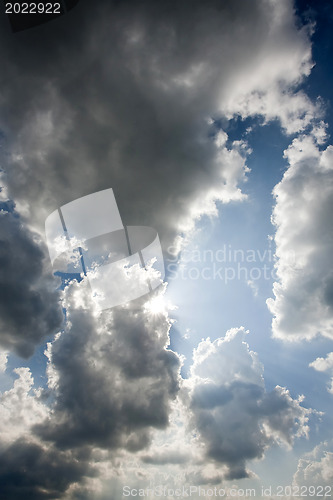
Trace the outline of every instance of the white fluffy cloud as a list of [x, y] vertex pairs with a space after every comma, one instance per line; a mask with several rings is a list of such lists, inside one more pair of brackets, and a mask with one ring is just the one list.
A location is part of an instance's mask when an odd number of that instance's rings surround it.
[[35, 424], [39, 423], [45, 419], [48, 414], [48, 410], [41, 398], [41, 393], [32, 387], [34, 382], [29, 368], [18, 368], [14, 370], [18, 378], [15, 380], [12, 388], [0, 395], [0, 437], [1, 445], [12, 443], [18, 438], [31, 433], [31, 427]]
[[289, 165], [280, 183], [275, 186], [274, 191], [276, 202], [272, 219], [276, 229], [275, 237], [277, 262], [276, 267], [278, 281], [274, 283], [274, 299], [268, 299], [267, 304], [274, 317], [272, 326], [274, 336], [287, 340], [310, 339], [319, 334], [329, 338], [333, 338], [333, 274], [331, 268], [331, 262], [333, 251], [332, 233], [333, 229], [333, 146], [322, 149], [319, 144], [323, 142], [324, 126], [318, 126], [311, 134], [298, 136], [284, 153]]
[[299, 460], [298, 467], [293, 479], [293, 484], [302, 488], [303, 486], [303, 493], [305, 493], [309, 496], [332, 496], [333, 480], [333, 462], [332, 443], [324, 442], [315, 447], [313, 451], [307, 454]]
[[328, 354], [326, 358], [324, 358], [320, 357], [313, 361], [309, 366], [314, 368], [316, 370], [322, 372], [326, 372], [330, 374], [331, 374], [331, 380], [329, 388], [328, 386], [328, 390], [332, 395], [333, 393], [333, 352], [332, 352]]

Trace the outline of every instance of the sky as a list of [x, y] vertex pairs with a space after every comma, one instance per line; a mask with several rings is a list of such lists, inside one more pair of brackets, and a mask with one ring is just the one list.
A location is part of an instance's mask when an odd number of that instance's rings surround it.
[[[161, 498], [320, 498], [333, 496], [333, 265], [333, 89], [333, 5], [330, 1], [300, 0], [100, 0], [93, 3], [81, 0], [66, 15], [14, 33], [2, 7], [0, 13], [0, 498], [11, 500], [117, 500], [128, 497]], [[80, 198], [112, 188], [123, 226], [135, 226], [149, 236], [158, 234], [164, 258], [165, 276], [159, 275], [152, 259], [144, 268], [117, 259], [120, 249], [106, 248], [117, 272], [110, 281], [109, 293], [127, 296], [148, 278], [159, 282], [150, 292], [105, 309], [91, 293], [90, 284], [109, 269], [103, 261], [77, 279], [51, 263], [44, 221], [61, 207], [62, 227], [70, 234], [68, 204]], [[99, 220], [114, 221], [109, 205], [90, 204], [83, 229], [98, 232]], [[85, 252], [92, 242], [69, 236], [71, 246]], [[130, 246], [136, 228], [121, 233]]]

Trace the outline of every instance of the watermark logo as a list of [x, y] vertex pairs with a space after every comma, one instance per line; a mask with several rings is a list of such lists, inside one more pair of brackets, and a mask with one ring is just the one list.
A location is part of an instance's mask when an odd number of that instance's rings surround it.
[[[162, 497], [170, 499], [171, 498], [187, 498], [192, 497], [196, 498], [200, 497], [205, 498], [217, 497], [230, 499], [231, 498], [251, 498], [256, 497], [256, 489], [252, 488], [248, 488], [244, 489], [231, 487], [232, 488], [211, 487], [213, 488], [203, 488], [200, 486], [190, 485], [175, 487], [170, 487], [161, 485], [144, 488], [132, 488], [131, 486], [125, 485], [122, 493], [123, 497], [143, 497], [150, 498]], [[263, 495], [264, 490], [262, 489], [262, 497]]]
[[45, 233], [50, 257], [54, 270], [69, 276], [75, 275], [86, 276], [92, 291], [92, 295], [102, 310], [126, 303], [145, 295], [158, 287], [164, 279], [165, 274], [162, 250], [157, 232], [152, 228], [144, 226], [124, 226], [121, 219], [114, 194], [112, 189], [106, 189], [75, 200], [57, 209], [47, 217], [45, 224]]
[[[257, 249], [247, 249], [233, 248], [231, 244], [224, 244], [222, 247], [215, 250], [210, 249], [186, 248], [180, 254], [176, 254], [174, 246], [169, 247], [168, 252], [170, 256], [166, 265], [167, 275], [168, 281], [178, 280], [191, 281], [202, 280], [207, 281], [214, 280], [218, 280], [227, 285], [231, 282], [236, 281], [244, 281], [251, 286], [255, 286], [255, 283], [262, 280], [275, 281], [278, 279], [276, 266], [276, 259], [274, 253], [270, 248], [261, 250]], [[295, 269], [295, 253], [291, 251], [285, 260], [285, 264], [291, 269]]]

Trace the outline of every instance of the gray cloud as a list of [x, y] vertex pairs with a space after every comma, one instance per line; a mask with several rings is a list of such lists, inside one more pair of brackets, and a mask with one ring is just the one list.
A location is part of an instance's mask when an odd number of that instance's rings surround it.
[[170, 324], [167, 315], [162, 313], [153, 315], [144, 308], [142, 300], [139, 304], [116, 308], [111, 312], [96, 318], [91, 312], [73, 308], [67, 303], [67, 328], [50, 346], [50, 360], [49, 374], [52, 388], [56, 397], [51, 417], [44, 422], [35, 426], [35, 432], [44, 439], [55, 442], [59, 447], [65, 449], [88, 445], [104, 448], [125, 448], [133, 452], [148, 446], [151, 428], [165, 428], [168, 424], [170, 403], [177, 393], [180, 362], [176, 354], [165, 348], [169, 341], [168, 335]]
[[[82, 309], [81, 305], [92, 299], [83, 282], [73, 284], [65, 290], [63, 303], [66, 308], [66, 328], [48, 344], [46, 353], [49, 360], [47, 370], [48, 388], [34, 388], [34, 381], [28, 368], [17, 369], [16, 373], [19, 377], [14, 383], [13, 388], [0, 395], [1, 424], [0, 429], [2, 456], [7, 466], [1, 469], [0, 484], [8, 498], [67, 498], [91, 498], [92, 486], [86, 485], [85, 478], [92, 476], [97, 483], [101, 485], [99, 463], [112, 467], [113, 460], [124, 455], [128, 456], [149, 446], [153, 430], [168, 428], [171, 405], [179, 390], [180, 361], [177, 355], [165, 347], [169, 344], [170, 321], [166, 310], [154, 313], [150, 310], [150, 301], [143, 297], [130, 304], [99, 314], [92, 305], [91, 309]], [[154, 295], [154, 299], [165, 294], [162, 286]], [[61, 475], [61, 481], [55, 482], [56, 475]]]
[[35, 346], [61, 328], [63, 318], [58, 295], [54, 288], [55, 283], [52, 279], [45, 261], [44, 254], [38, 237], [24, 226], [15, 212], [0, 212], [1, 224], [0, 247], [0, 343], [3, 348], [11, 350], [24, 357], [28, 357], [33, 353]]
[[6, 499], [25, 500], [41, 500], [55, 498], [61, 498], [71, 483], [82, 481], [83, 477], [94, 476], [94, 472], [86, 460], [75, 456], [70, 453], [65, 453], [51, 448], [45, 449], [40, 445], [21, 438], [16, 441], [10, 446], [6, 450], [2, 450], [0, 457], [0, 486], [2, 498]]
[[[108, 187], [114, 188], [124, 222], [130, 224], [146, 224], [157, 228], [165, 244], [201, 213], [212, 213], [216, 200], [240, 199], [238, 184], [243, 180], [246, 151], [240, 143], [216, 145], [211, 137], [216, 131], [206, 118], [237, 113], [243, 116], [262, 114], [269, 119], [281, 118], [286, 127], [302, 128], [313, 115], [311, 104], [305, 97], [293, 96], [290, 88], [311, 70], [310, 47], [307, 30], [296, 30], [291, 0], [267, 5], [265, 0], [254, 0], [250, 5], [242, 0], [219, 2], [183, 1], [167, 0], [162, 7], [151, 1], [100, 2], [93, 10], [88, 2], [82, 1], [69, 15], [35, 29], [13, 35], [3, 29], [0, 55], [4, 75], [1, 90], [2, 113], [7, 119], [0, 124], [6, 136], [8, 183], [13, 198], [26, 208], [27, 217], [40, 229], [46, 217], [54, 208], [77, 197]], [[241, 104], [250, 101], [257, 104], [249, 109]]]
[[302, 398], [294, 401], [287, 390], [278, 386], [270, 393], [266, 393], [263, 377], [263, 370], [256, 353], [250, 350], [244, 339], [245, 332], [243, 328], [230, 330], [224, 339], [202, 341], [194, 352], [194, 362], [189, 380], [184, 382], [189, 392], [186, 396], [191, 409], [190, 425], [193, 430], [199, 432], [200, 438], [205, 447], [206, 458], [225, 465], [228, 469], [225, 475], [226, 479], [239, 479], [252, 475], [245, 466], [249, 460], [263, 457], [265, 450], [274, 443], [292, 444], [294, 436], [307, 435], [308, 429], [307, 422], [311, 412], [300, 405]]

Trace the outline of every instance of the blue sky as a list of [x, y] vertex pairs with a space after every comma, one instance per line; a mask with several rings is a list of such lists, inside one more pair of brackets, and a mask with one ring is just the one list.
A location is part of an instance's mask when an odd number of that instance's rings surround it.
[[[185, 0], [101, 2], [95, 9], [82, 0], [70, 13], [46, 24], [13, 34], [2, 12], [0, 58], [4, 70], [0, 85], [1, 204], [0, 399], [0, 486], [5, 499], [120, 500], [126, 485], [146, 497], [159, 498], [158, 493], [147, 493], [146, 488], [161, 485], [169, 490], [168, 499], [176, 497], [175, 488], [255, 488], [255, 498], [262, 498], [262, 487], [272, 488], [271, 497], [276, 496], [278, 486], [292, 485], [319, 499], [321, 486], [333, 494], [332, 382], [333, 378], [332, 166], [333, 108], [333, 6], [328, 2], [279, 0], [194, 1], [191, 10]], [[79, 283], [60, 284], [58, 268], [51, 266], [45, 234], [45, 219], [59, 208], [79, 198], [112, 188], [124, 226], [149, 226], [158, 232], [165, 259], [165, 283], [152, 293], [100, 312], [87, 287], [93, 271]], [[113, 290], [123, 293], [123, 282], [134, 288], [151, 272], [118, 264]], [[85, 226], [95, 227], [99, 206], [93, 204]], [[103, 265], [93, 272], [103, 273]]]
[[[284, 343], [271, 337], [271, 316], [265, 304], [266, 298], [271, 295], [273, 279], [261, 279], [257, 281], [258, 287], [256, 296], [246, 283], [246, 279], [231, 279], [227, 285], [218, 276], [214, 276], [214, 261], [217, 268], [236, 267], [238, 262], [246, 266], [239, 252], [235, 262], [233, 251], [244, 250], [245, 259], [256, 252], [256, 261], [247, 266], [249, 271], [254, 267], [266, 265], [269, 272], [273, 270], [275, 245], [267, 238], [275, 233], [271, 220], [271, 213], [274, 202], [272, 191], [281, 178], [287, 166], [283, 154], [294, 136], [284, 135], [278, 123], [273, 123], [263, 126], [260, 118], [242, 120], [238, 118], [228, 123], [226, 129], [230, 141], [245, 137], [253, 151], [246, 163], [251, 170], [244, 187], [249, 199], [241, 204], [219, 205], [218, 218], [204, 217], [197, 225], [198, 231], [185, 251], [184, 271], [176, 276], [175, 264], [170, 267], [172, 276], [167, 295], [179, 308], [174, 313], [176, 322], [171, 331], [171, 346], [186, 356], [183, 373], [186, 378], [192, 362], [192, 351], [201, 339], [208, 336], [214, 341], [231, 327], [243, 325], [251, 332], [247, 339], [251, 348], [257, 352], [265, 368], [265, 381], [267, 389], [271, 389], [277, 384], [288, 387], [293, 395], [301, 394], [305, 396], [305, 405], [326, 412], [318, 429], [314, 423], [311, 438], [296, 445], [297, 451], [290, 452], [290, 459], [284, 455], [285, 468], [281, 467], [279, 472], [268, 472], [281, 457], [266, 458], [268, 464], [264, 465], [264, 475], [282, 483], [290, 473], [290, 461], [297, 461], [297, 453], [310, 451], [320, 439], [332, 439], [331, 397], [326, 392], [327, 375], [314, 371], [309, 365], [316, 357], [324, 357], [332, 347], [331, 340], [317, 338], [307, 343]], [[333, 119], [332, 108], [332, 38], [331, 34], [332, 20], [331, 8], [326, 2], [318, 4], [309, 11], [303, 1], [297, 5], [305, 18], [315, 19], [316, 27], [313, 37], [312, 51], [315, 65], [310, 75], [300, 87], [314, 100], [320, 96], [324, 103], [327, 131], [331, 136]], [[222, 254], [215, 253], [220, 249], [226, 249], [226, 262], [218, 261]], [[203, 274], [198, 275], [207, 265], [210, 270]], [[208, 280], [201, 276], [211, 276]], [[249, 126], [253, 129], [246, 133]]]

